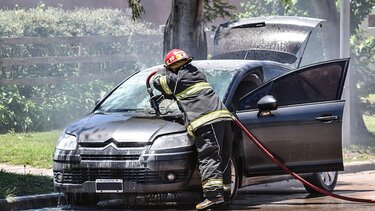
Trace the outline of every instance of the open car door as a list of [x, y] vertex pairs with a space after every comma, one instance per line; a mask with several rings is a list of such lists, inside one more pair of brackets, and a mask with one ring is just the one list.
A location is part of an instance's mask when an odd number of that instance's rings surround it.
[[[236, 114], [241, 122], [278, 158], [290, 168], [297, 172], [334, 171], [343, 170], [342, 145], [342, 122], [344, 103], [341, 99], [349, 58], [321, 63], [296, 70], [285, 74], [268, 82], [240, 99], [239, 107]], [[267, 157], [243, 134], [244, 155], [246, 172], [248, 176], [255, 176], [284, 173]], [[277, 107], [260, 111], [257, 105], [259, 100], [266, 96], [270, 98], [270, 94], [277, 100]]]

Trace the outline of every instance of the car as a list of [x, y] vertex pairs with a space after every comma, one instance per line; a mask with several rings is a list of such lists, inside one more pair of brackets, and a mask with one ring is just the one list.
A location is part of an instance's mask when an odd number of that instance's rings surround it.
[[[123, 81], [98, 102], [92, 112], [68, 125], [57, 141], [53, 157], [54, 187], [66, 195], [69, 202], [73, 204], [93, 199], [94, 203], [101, 198], [127, 197], [128, 195], [201, 191], [201, 183], [196, 158], [196, 150], [193, 139], [189, 138], [183, 123], [183, 116], [174, 100], [165, 99], [159, 103], [161, 115], [157, 114], [150, 104], [150, 99], [145, 82], [149, 74], [156, 69], [162, 71], [163, 65], [158, 65], [138, 72]], [[240, 60], [219, 59], [193, 61], [193, 65], [203, 71], [212, 87], [227, 107], [274, 155], [295, 172], [300, 173], [310, 182], [327, 191], [332, 191], [336, 184], [338, 172], [343, 170], [342, 145], [341, 135], [344, 103], [341, 97], [348, 67], [349, 59], [339, 59], [321, 62], [299, 67], [281, 61], [261, 60]], [[231, 199], [235, 197], [239, 188], [276, 179], [286, 174], [263, 154], [246, 136], [239, 128], [234, 127], [235, 140], [233, 141]], [[307, 191], [316, 192], [310, 188], [306, 187]]]

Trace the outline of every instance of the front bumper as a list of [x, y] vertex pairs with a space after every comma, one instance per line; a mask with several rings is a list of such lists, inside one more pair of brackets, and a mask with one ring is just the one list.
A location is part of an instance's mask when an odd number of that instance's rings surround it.
[[111, 160], [105, 160], [103, 155], [101, 160], [96, 160], [91, 158], [83, 160], [80, 154], [71, 152], [61, 151], [56, 150], [54, 156], [53, 170], [54, 172], [54, 185], [57, 190], [63, 192], [86, 193], [97, 193], [96, 180], [101, 179], [121, 179], [123, 182], [123, 188], [122, 193], [152, 193], [171, 192], [201, 190], [201, 185], [200, 176], [196, 166], [196, 151], [191, 147], [179, 151], [169, 152], [153, 152], [147, 154], [143, 152], [137, 159], [117, 160], [113, 159], [113, 155], [107, 155]]

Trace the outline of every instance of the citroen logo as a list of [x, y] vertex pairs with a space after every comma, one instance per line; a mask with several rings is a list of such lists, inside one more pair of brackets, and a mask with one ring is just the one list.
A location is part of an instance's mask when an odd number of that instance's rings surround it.
[[117, 154], [118, 148], [114, 143], [112, 143], [108, 144], [106, 147], [105, 145], [104, 151], [109, 153], [113, 153], [116, 152]]

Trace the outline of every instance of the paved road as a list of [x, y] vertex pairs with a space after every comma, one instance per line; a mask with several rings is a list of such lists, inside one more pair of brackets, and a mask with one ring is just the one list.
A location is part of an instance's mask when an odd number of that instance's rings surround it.
[[[332, 198], [332, 197], [316, 197], [307, 194], [302, 185], [298, 182], [294, 180], [287, 181], [254, 186], [241, 189], [236, 199], [230, 208], [230, 210], [250, 210], [254, 209], [269, 210], [349, 210], [362, 210], [366, 211], [375, 210], [375, 204], [369, 204], [350, 202]], [[339, 180], [334, 193], [351, 197], [368, 198], [375, 200], [375, 170], [356, 173], [339, 175]], [[103, 207], [94, 209], [91, 207], [75, 207], [68, 209], [77, 211], [82, 210], [194, 210], [194, 205], [189, 205], [181, 207], [178, 207], [174, 205], [139, 207], [128, 207], [119, 204], [113, 203], [109, 207], [107, 203], [102, 203]], [[49, 210], [57, 211], [65, 209], [57, 208], [45, 208], [36, 210]]]
[[[235, 210], [254, 209], [273, 210], [339, 210], [375, 210], [375, 204], [368, 204], [349, 202], [329, 197], [315, 197], [306, 193], [303, 186], [299, 182], [292, 180], [293, 181], [274, 183], [271, 184], [245, 188], [238, 197], [232, 207]], [[339, 180], [334, 193], [350, 197], [366, 198], [375, 199], [375, 171], [359, 172], [361, 173], [339, 175]]]

